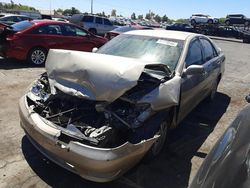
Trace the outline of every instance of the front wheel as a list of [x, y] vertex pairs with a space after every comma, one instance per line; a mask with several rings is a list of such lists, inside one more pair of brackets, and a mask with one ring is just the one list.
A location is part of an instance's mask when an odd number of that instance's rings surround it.
[[148, 162], [149, 161], [158, 156], [163, 149], [166, 141], [167, 140], [168, 130], [168, 125], [166, 121], [163, 121], [160, 126], [158, 133], [160, 135], [159, 137], [151, 147], [150, 149], [146, 155], [144, 159], [144, 161]]
[[196, 22], [193, 18], [191, 21], [191, 25], [196, 25]]
[[28, 60], [32, 65], [39, 66], [44, 65], [46, 60], [47, 54], [47, 50], [46, 50], [42, 48], [35, 48], [31, 49], [28, 56]]
[[249, 26], [249, 21], [247, 21], [243, 24], [246, 26]]

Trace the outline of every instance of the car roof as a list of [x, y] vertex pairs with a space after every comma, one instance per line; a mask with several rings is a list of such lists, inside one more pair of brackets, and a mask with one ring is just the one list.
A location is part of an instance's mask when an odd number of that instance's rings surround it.
[[44, 20], [32, 20], [31, 22], [35, 23], [36, 25], [40, 24], [38, 25], [47, 24], [69, 24], [71, 23], [67, 23], [62, 21], [51, 20], [47, 19], [42, 19]]
[[158, 29], [160, 30], [135, 30], [126, 32], [125, 34], [138, 35], [144, 36], [157, 37], [166, 38], [170, 39], [183, 40], [183, 41], [192, 36], [199, 36], [199, 34], [198, 34], [187, 32], [178, 31], [162, 30]]
[[21, 17], [28, 17], [28, 16], [16, 14], [0, 13], [0, 15], [2, 15], [4, 17], [16, 16]]

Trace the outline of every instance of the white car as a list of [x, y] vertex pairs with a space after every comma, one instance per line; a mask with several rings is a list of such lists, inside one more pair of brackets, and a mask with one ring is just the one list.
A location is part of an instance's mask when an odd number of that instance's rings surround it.
[[194, 25], [198, 23], [210, 23], [208, 24], [218, 23], [218, 19], [216, 18], [214, 18], [208, 15], [200, 14], [193, 14], [190, 18], [190, 20], [189, 18], [191, 24]]

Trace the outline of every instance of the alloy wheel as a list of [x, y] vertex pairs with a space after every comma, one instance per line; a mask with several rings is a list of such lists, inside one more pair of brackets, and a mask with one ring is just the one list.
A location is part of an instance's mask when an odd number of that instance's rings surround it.
[[32, 63], [37, 64], [35, 65], [40, 65], [44, 63], [46, 59], [46, 55], [44, 51], [39, 49], [35, 50], [34, 50], [31, 55], [31, 59]]

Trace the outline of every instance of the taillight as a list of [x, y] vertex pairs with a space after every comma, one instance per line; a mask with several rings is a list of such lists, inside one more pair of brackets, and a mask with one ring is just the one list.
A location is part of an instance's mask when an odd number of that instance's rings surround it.
[[20, 37], [16, 34], [9, 34], [11, 35], [7, 35], [6, 40], [9, 41], [16, 40]]

